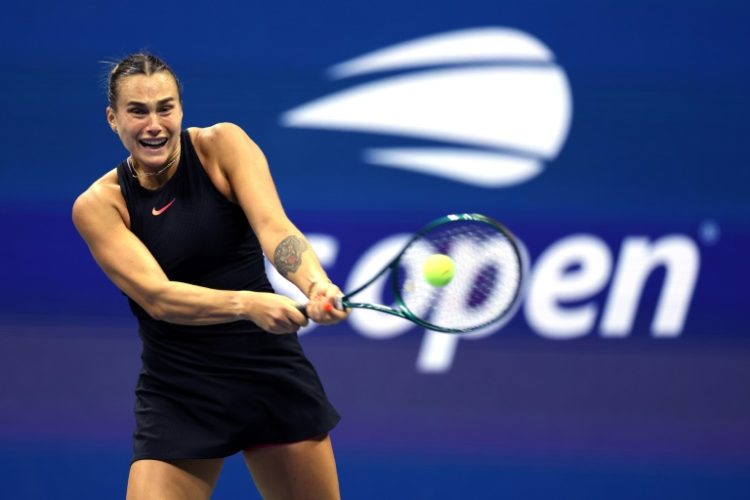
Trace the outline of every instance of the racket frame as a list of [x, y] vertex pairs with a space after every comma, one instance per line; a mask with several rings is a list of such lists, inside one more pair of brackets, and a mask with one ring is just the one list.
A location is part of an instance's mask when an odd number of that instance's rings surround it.
[[[501, 223], [485, 215], [474, 213], [447, 214], [429, 223], [415, 233], [411, 237], [396, 256], [369, 280], [354, 290], [347, 293], [336, 301], [336, 308], [342, 310], [349, 308], [356, 308], [376, 311], [404, 318], [427, 329], [440, 332], [460, 334], [475, 331], [495, 323], [508, 316], [509, 313], [515, 310], [522, 292], [526, 271], [526, 253], [515, 236]], [[519, 261], [519, 284], [509, 307], [501, 314], [492, 320], [470, 328], [461, 329], [441, 327], [428, 322], [416, 316], [403, 301], [398, 285], [397, 278], [398, 266], [401, 258], [412, 243], [436, 227], [448, 223], [461, 220], [485, 223], [492, 226], [506, 237]], [[369, 286], [390, 269], [390, 275], [391, 289], [396, 302], [397, 308], [376, 304], [350, 301], [350, 298]]]

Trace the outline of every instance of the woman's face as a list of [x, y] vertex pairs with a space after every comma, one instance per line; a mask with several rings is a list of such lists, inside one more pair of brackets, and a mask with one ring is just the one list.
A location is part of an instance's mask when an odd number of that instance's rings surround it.
[[130, 152], [136, 165], [142, 168], [157, 170], [165, 164], [178, 153], [181, 125], [183, 114], [176, 82], [168, 71], [160, 71], [148, 76], [140, 74], [125, 77], [118, 82], [116, 108], [107, 107], [107, 119], [113, 131], [117, 133], [126, 149]]

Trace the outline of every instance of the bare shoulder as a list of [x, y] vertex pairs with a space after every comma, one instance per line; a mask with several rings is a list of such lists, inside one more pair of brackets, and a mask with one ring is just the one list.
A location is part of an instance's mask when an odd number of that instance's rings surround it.
[[193, 139], [201, 143], [207, 143], [225, 141], [235, 139], [245, 139], [249, 140], [249, 137], [241, 127], [233, 123], [227, 122], [220, 122], [208, 127], [199, 128], [193, 127], [188, 129]]
[[126, 213], [124, 200], [121, 193], [115, 168], [97, 180], [76, 199], [72, 208], [72, 219], [79, 232], [85, 235], [87, 229], [99, 221], [110, 220], [112, 216], [119, 214], [122, 218], [124, 209]]
[[103, 208], [104, 206], [114, 204], [116, 196], [121, 196], [115, 168], [98, 179], [82, 193], [78, 196], [73, 206], [73, 210], [74, 220], [77, 215], [83, 215], [90, 209], [94, 209]]
[[201, 156], [214, 161], [218, 161], [224, 168], [226, 159], [231, 160], [238, 155], [249, 155], [261, 157], [264, 155], [258, 146], [247, 134], [243, 129], [234, 123], [222, 122], [209, 127], [188, 129], [194, 145]]

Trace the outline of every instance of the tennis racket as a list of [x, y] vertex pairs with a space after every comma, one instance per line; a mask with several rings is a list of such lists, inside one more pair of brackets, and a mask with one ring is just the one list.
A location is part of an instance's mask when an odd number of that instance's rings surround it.
[[[440, 332], [461, 334], [477, 330], [509, 318], [519, 302], [526, 273], [526, 257], [524, 249], [510, 231], [500, 223], [484, 215], [464, 213], [448, 215], [433, 221], [414, 234], [395, 258], [363, 285], [339, 298], [336, 305], [339, 310], [354, 308], [373, 310], [404, 318], [425, 328]], [[390, 285], [394, 301], [393, 306], [355, 301], [355, 296], [385, 274], [389, 274]], [[432, 285], [425, 275], [428, 260], [437, 254], [449, 257], [454, 267], [453, 275], [447, 284]]]

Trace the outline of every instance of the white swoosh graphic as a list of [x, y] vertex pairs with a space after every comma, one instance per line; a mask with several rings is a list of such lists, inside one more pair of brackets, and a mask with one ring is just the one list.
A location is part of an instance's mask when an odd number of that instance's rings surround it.
[[455, 31], [421, 38], [382, 49], [333, 66], [328, 70], [329, 76], [337, 79], [381, 71], [441, 64], [520, 60], [526, 61], [549, 62], [554, 58], [551, 51], [539, 41], [525, 33], [514, 29], [493, 27], [486, 27]]
[[279, 118], [285, 126], [387, 134], [464, 145], [464, 148], [387, 148], [365, 151], [365, 161], [373, 164], [409, 170], [438, 176], [479, 186], [498, 187], [521, 183], [543, 172], [543, 161], [553, 159], [559, 152], [569, 132], [572, 111], [571, 92], [564, 71], [553, 62], [554, 56], [546, 46], [528, 34], [513, 29], [489, 27], [455, 31], [425, 37], [384, 48], [331, 67], [328, 73], [335, 79], [383, 71], [416, 68], [420, 70], [365, 83], [313, 101], [286, 112]]
[[434, 175], [482, 187], [497, 188], [521, 183], [539, 174], [544, 169], [537, 159], [506, 155], [500, 153], [448, 148], [384, 148], [365, 151], [365, 160], [369, 163], [383, 166], [387, 166]]
[[533, 67], [493, 66], [435, 70], [400, 76], [361, 85], [306, 104], [283, 114], [281, 120], [284, 125], [298, 127], [353, 130], [406, 136], [518, 150], [548, 158], [557, 154], [567, 134], [571, 114], [570, 92], [564, 74], [555, 66]]

